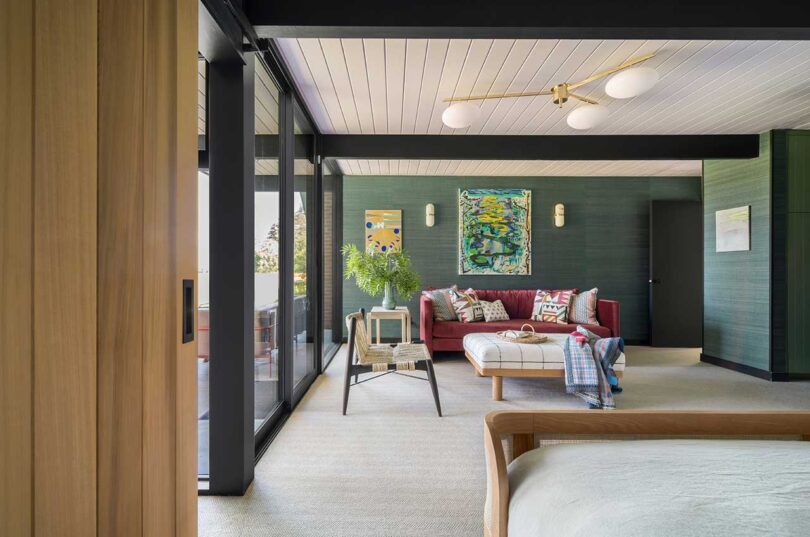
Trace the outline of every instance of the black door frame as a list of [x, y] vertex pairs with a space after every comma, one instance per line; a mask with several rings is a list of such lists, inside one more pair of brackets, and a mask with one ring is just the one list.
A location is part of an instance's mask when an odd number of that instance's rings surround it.
[[[210, 474], [200, 490], [201, 494], [224, 495], [242, 495], [252, 482], [255, 463], [324, 367], [322, 352], [322, 301], [323, 255], [340, 255], [335, 252], [324, 253], [320, 233], [324, 222], [321, 190], [323, 186], [321, 160], [317, 154], [321, 135], [294, 86], [287, 70], [272, 47], [260, 52], [236, 48], [245, 29], [217, 1], [201, 0], [200, 5], [200, 53], [208, 62], [205, 148], [200, 150], [200, 169], [208, 169], [211, 180], [211, 319]], [[253, 235], [256, 180], [254, 168], [256, 153], [253, 121], [254, 77], [254, 55], [278, 86], [280, 131], [278, 147], [279, 171], [278, 183], [280, 208], [278, 350], [279, 362], [279, 403], [258, 430], [254, 431], [254, 246]], [[307, 269], [310, 302], [308, 327], [313, 333], [314, 369], [293, 386], [293, 320], [295, 153], [294, 117], [296, 113], [313, 130], [312, 145], [306, 156], [314, 165], [313, 195], [307, 201], [311, 223], [312, 250]], [[333, 302], [335, 310], [342, 311], [337, 296]], [[339, 196], [336, 200], [336, 211], [343, 205]], [[244, 263], [233, 263], [233, 259], [242, 259]]]

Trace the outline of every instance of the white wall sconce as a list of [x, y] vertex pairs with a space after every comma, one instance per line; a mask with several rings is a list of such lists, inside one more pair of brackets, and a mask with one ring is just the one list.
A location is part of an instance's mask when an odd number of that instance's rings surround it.
[[425, 223], [427, 227], [433, 227], [435, 223], [435, 207], [433, 203], [428, 203], [425, 208]]
[[556, 227], [563, 227], [565, 223], [565, 219], [564, 214], [565, 214], [564, 205], [559, 203], [554, 206], [554, 222]]

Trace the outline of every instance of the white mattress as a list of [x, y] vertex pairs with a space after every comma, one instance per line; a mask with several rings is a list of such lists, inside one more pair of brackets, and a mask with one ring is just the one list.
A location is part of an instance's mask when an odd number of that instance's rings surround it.
[[[493, 333], [474, 333], [464, 336], [463, 341], [464, 349], [476, 362], [483, 369], [526, 369], [530, 370], [545, 369], [564, 369], [564, 358], [563, 345], [569, 334], [546, 334], [548, 338], [546, 342], [538, 344], [522, 344], [505, 341]], [[623, 352], [614, 365], [614, 371], [623, 371], [625, 367], [625, 357]]]
[[510, 500], [508, 525], [509, 537], [572, 536], [670, 537], [747, 536], [810, 536], [810, 442], [755, 440], [641, 440], [600, 443], [564, 444], [533, 450], [516, 459], [509, 465]]

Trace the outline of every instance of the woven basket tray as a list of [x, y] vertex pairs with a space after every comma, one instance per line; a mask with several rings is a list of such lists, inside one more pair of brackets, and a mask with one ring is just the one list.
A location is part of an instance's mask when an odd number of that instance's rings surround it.
[[[547, 341], [547, 336], [542, 334], [536, 334], [534, 328], [528, 324], [521, 325], [521, 331], [513, 330], [508, 330], [496, 332], [496, 334], [499, 338], [513, 343], [538, 344]], [[529, 331], [525, 331], [523, 330], [528, 327]]]

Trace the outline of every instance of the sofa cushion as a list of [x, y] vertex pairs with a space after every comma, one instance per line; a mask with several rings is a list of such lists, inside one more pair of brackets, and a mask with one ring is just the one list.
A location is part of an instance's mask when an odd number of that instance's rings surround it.
[[507, 313], [511, 319], [527, 319], [531, 317], [536, 290], [476, 290], [480, 300], [492, 302], [497, 300], [501, 300]]
[[[488, 333], [506, 330], [519, 330], [523, 324], [530, 324], [537, 333], [569, 333], [576, 330], [577, 324], [566, 324], [546, 323], [529, 319], [510, 319], [512, 320], [483, 323], [464, 323], [456, 321], [435, 321], [433, 327], [433, 338], [441, 338], [462, 339], [464, 335], [472, 333]], [[581, 325], [601, 337], [611, 337], [610, 328], [596, 325]]]
[[457, 319], [457, 314], [453, 304], [453, 294], [458, 288], [454, 285], [453, 287], [440, 289], [430, 289], [422, 292], [422, 294], [433, 302], [433, 307], [434, 319], [440, 321], [453, 321]]

